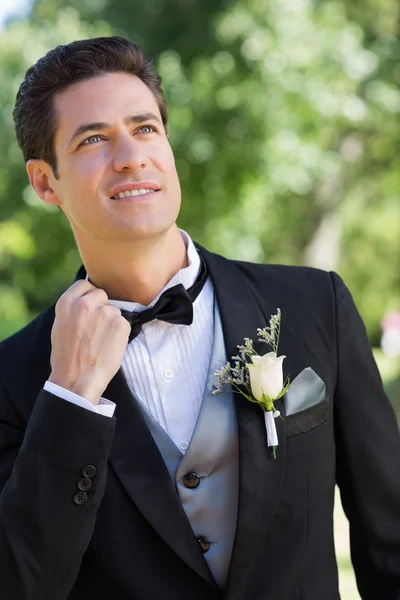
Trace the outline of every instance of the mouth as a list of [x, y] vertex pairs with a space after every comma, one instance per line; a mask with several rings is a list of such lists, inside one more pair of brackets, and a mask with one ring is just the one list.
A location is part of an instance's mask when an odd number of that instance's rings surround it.
[[159, 191], [159, 189], [147, 188], [140, 188], [142, 189], [138, 189], [128, 190], [120, 192], [114, 196], [111, 197], [112, 200], [119, 200], [127, 198], [139, 197], [154, 193]]

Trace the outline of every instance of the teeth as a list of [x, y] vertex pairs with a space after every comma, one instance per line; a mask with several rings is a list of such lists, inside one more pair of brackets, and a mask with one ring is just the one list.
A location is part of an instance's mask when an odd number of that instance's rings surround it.
[[128, 197], [132, 197], [146, 194], [156, 191], [152, 189], [146, 189], [142, 189], [125, 191], [120, 193], [113, 197], [115, 199], [120, 198], [120, 199]]

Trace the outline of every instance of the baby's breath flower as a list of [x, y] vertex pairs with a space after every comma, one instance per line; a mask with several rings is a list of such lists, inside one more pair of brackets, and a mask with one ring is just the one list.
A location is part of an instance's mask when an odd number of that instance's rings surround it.
[[246, 359], [251, 358], [251, 356], [255, 354], [255, 351], [253, 345], [253, 341], [249, 338], [244, 338], [244, 345], [238, 345], [237, 348], [239, 352], [239, 357], [233, 357], [233, 360], [238, 359], [247, 364], [248, 360]]
[[272, 346], [273, 350], [277, 355], [278, 351], [278, 346], [280, 333], [281, 313], [280, 307], [279, 309], [278, 307], [276, 315], [272, 315], [269, 322], [269, 327], [261, 328], [257, 328], [258, 340]]

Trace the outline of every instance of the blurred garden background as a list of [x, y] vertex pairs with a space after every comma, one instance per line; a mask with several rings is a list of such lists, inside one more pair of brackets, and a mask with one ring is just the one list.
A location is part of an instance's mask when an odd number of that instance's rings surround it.
[[[170, 119], [169, 131], [183, 190], [183, 205], [179, 223], [201, 244], [228, 257], [253, 261], [308, 265], [338, 272], [348, 285], [365, 322], [389, 396], [400, 416], [400, 317], [386, 315], [400, 309], [400, 5], [398, 0], [19, 0], [2, 0], [0, 37], [0, 340], [15, 332], [56, 299], [71, 284], [80, 261], [67, 220], [59, 211], [40, 201], [30, 189], [21, 154], [15, 140], [12, 113], [16, 93], [28, 67], [54, 46], [93, 36], [117, 34], [128, 37], [152, 55], [163, 78]], [[343, 600], [358, 599], [352, 576], [345, 519], [338, 503], [336, 525]], [[382, 319], [390, 343], [382, 351]]]

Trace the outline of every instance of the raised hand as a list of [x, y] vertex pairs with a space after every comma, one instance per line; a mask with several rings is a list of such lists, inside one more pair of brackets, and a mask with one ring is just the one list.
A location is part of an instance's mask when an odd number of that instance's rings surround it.
[[105, 291], [95, 287], [87, 280], [78, 280], [58, 300], [55, 310], [55, 318], [51, 335], [52, 348], [51, 357], [52, 370], [49, 380], [85, 398], [95, 406], [108, 384], [120, 367], [128, 341], [130, 326], [126, 319], [122, 316], [119, 308], [107, 304], [108, 297]]

